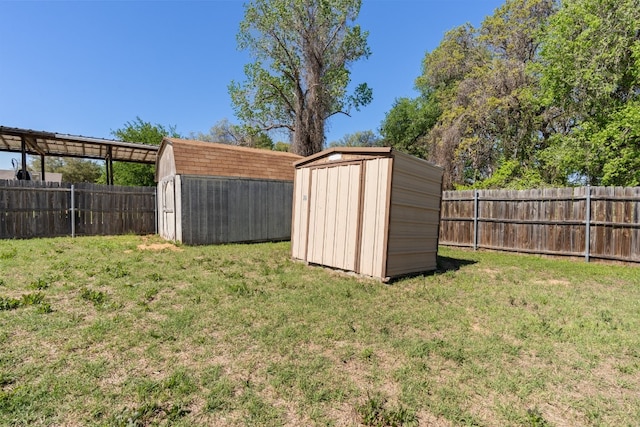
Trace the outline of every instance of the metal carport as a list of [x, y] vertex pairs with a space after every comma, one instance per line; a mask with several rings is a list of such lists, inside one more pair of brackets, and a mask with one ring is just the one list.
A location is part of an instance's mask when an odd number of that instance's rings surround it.
[[0, 126], [0, 151], [20, 152], [22, 156], [21, 166], [23, 171], [27, 171], [26, 155], [41, 155], [42, 176], [44, 180], [44, 157], [49, 156], [72, 157], [89, 159], [104, 160], [106, 164], [107, 183], [113, 185], [113, 161], [155, 164], [159, 146], [152, 145], [64, 134]]

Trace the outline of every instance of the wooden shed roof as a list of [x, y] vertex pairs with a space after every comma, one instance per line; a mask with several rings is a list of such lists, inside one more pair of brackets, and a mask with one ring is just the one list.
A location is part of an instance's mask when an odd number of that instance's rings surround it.
[[[167, 146], [171, 146], [176, 175], [222, 176], [293, 181], [295, 172], [293, 163], [303, 157], [291, 153], [244, 147], [233, 145], [165, 137], [163, 141], [158, 156], [158, 164], [162, 162], [167, 150]], [[157, 179], [162, 178], [156, 175]]]

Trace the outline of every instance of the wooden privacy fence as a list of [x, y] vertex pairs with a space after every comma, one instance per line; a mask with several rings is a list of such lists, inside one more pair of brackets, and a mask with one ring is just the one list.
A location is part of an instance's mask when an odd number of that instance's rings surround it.
[[126, 187], [89, 184], [74, 184], [8, 180], [0, 180], [0, 239], [90, 235], [148, 234], [156, 232], [156, 187]]
[[584, 257], [587, 262], [591, 258], [640, 262], [640, 187], [580, 187], [576, 188], [553, 188], [518, 191], [514, 190], [487, 190], [445, 191], [442, 199], [440, 237], [440, 244], [541, 254], [577, 256]]

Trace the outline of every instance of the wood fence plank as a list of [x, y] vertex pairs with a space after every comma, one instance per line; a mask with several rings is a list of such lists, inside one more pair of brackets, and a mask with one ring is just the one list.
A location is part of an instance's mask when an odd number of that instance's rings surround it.
[[[0, 239], [17, 238], [48, 237], [71, 235], [71, 211], [70, 200], [71, 185], [66, 183], [61, 184], [31, 181], [0, 180]], [[75, 218], [77, 235], [94, 235], [123, 234], [133, 232], [144, 234], [155, 233], [155, 188], [125, 187], [115, 187], [90, 184], [75, 184], [75, 205], [77, 209]]]
[[[522, 190], [479, 190], [478, 229], [479, 247], [530, 253], [553, 254], [564, 254], [574, 256], [585, 255], [587, 187]], [[640, 262], [640, 187], [623, 188], [619, 187], [591, 187], [590, 255], [594, 258]], [[447, 191], [443, 193], [440, 244], [473, 247], [474, 232], [473, 227], [473, 191]]]

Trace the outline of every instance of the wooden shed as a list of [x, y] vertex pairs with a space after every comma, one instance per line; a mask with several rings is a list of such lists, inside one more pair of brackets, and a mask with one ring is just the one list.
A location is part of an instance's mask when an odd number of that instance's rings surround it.
[[398, 276], [432, 270], [436, 268], [439, 227], [441, 190], [443, 172], [441, 168], [424, 160], [402, 153], [387, 147], [367, 148], [333, 148], [296, 162], [292, 228], [292, 258], [315, 264], [324, 265], [386, 280]]
[[156, 165], [156, 181], [158, 185], [158, 232], [164, 238], [194, 245], [239, 242], [290, 240], [294, 168], [293, 163], [302, 158], [295, 154], [215, 143], [169, 138], [164, 138], [159, 150]]

